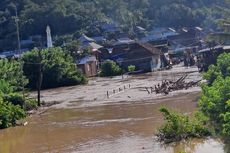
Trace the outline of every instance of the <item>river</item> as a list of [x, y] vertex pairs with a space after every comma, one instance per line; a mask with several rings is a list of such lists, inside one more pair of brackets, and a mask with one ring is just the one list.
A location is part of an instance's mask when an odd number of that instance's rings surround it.
[[[178, 143], [172, 144], [166, 146], [156, 141], [154, 134], [164, 121], [159, 111], [162, 106], [166, 106], [174, 109], [189, 115], [197, 109], [197, 104], [200, 94], [200, 89], [193, 89], [183, 92], [173, 93], [172, 95], [145, 99], [142, 98], [150, 96], [144, 92], [140, 94], [136, 88], [130, 89], [130, 92], [125, 92], [103, 101], [100, 94], [104, 94], [105, 90], [100, 88], [108, 89], [108, 86], [120, 86], [120, 82], [115, 79], [115, 82], [111, 85], [111, 81], [97, 81], [95, 85], [95, 80], [91, 81], [88, 86], [64, 89], [64, 88], [53, 90], [43, 92], [43, 99], [52, 101], [52, 99], [64, 99], [63, 94], [71, 93], [72, 96], [75, 90], [84, 89], [78, 98], [70, 99], [66, 98], [61, 104], [44, 110], [37, 114], [27, 118], [29, 124], [26, 126], [15, 127], [6, 129], [0, 131], [0, 153], [185, 153], [227, 153], [230, 151], [229, 146], [224, 144], [219, 138], [193, 139]], [[134, 86], [143, 86], [144, 81], [142, 76], [125, 81]], [[98, 95], [94, 94], [90, 97], [87, 93], [95, 92], [95, 89], [89, 90], [95, 86], [99, 89]], [[148, 76], [147, 83], [148, 84], [152, 76]], [[85, 97], [82, 94], [87, 90]], [[132, 81], [136, 79], [136, 84]], [[156, 75], [161, 77], [163, 76], [158, 74]], [[135, 95], [136, 93], [136, 98], [132, 99]], [[143, 83], [139, 83], [141, 79]], [[104, 84], [108, 84], [106, 88]], [[131, 98], [127, 98], [130, 94]]]

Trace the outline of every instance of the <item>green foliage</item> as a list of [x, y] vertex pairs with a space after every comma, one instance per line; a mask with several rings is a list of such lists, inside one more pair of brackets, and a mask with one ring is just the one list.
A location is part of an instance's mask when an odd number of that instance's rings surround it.
[[14, 105], [19, 105], [22, 109], [23, 107], [23, 103], [24, 105], [25, 100], [22, 95], [23, 94], [15, 93], [8, 93], [10, 94], [5, 94], [3, 97], [3, 101], [12, 103]]
[[128, 72], [134, 72], [136, 68], [135, 65], [132, 65], [128, 66]]
[[225, 79], [221, 77], [218, 77], [211, 86], [204, 85], [202, 88], [202, 96], [199, 103], [200, 105], [201, 110], [212, 120], [214, 121], [217, 126], [216, 127], [221, 130], [222, 130], [223, 133], [229, 133], [230, 130], [228, 126], [230, 125], [229, 115], [230, 109], [229, 109], [230, 89], [230, 77], [225, 78]]
[[3, 101], [0, 97], [0, 129], [7, 128], [11, 126], [15, 126], [16, 125], [16, 121], [26, 117], [26, 115], [23, 109], [20, 108], [20, 106], [16, 106], [12, 104], [7, 102], [3, 102]]
[[102, 64], [102, 69], [101, 76], [105, 76], [103, 77], [110, 76], [114, 76], [121, 75], [122, 73], [122, 69], [113, 61], [107, 61]]
[[204, 74], [204, 78], [208, 80], [210, 84], [208, 85], [203, 85], [202, 88], [202, 95], [199, 104], [202, 111], [203, 112], [213, 121], [217, 130], [222, 132], [219, 132], [227, 136], [230, 136], [230, 83], [230, 53], [224, 53], [218, 57], [217, 64], [216, 66], [210, 66], [209, 70], [208, 72]]
[[2, 79], [0, 79], [0, 93], [5, 94], [7, 94], [13, 92], [13, 88], [12, 85], [11, 87], [9, 83]]
[[191, 118], [189, 118], [189, 117], [173, 111], [166, 108], [161, 108], [160, 110], [162, 113], [166, 122], [159, 130], [157, 135], [160, 140], [165, 142], [166, 143], [177, 141], [191, 137], [201, 137], [206, 136], [211, 134], [206, 126], [207, 118], [201, 113], [197, 113]]
[[29, 99], [25, 101], [25, 110], [28, 111], [33, 110], [38, 108], [38, 104], [37, 100], [33, 99]]
[[[113, 0], [96, 0], [92, 1], [86, 0], [85, 1], [79, 0], [31, 0], [23, 0], [19, 1], [13, 1], [17, 4], [20, 21], [20, 30], [22, 38], [27, 38], [32, 35], [43, 34], [47, 25], [51, 26], [52, 30], [57, 36], [76, 35], [87, 32], [90, 35], [97, 35], [101, 32], [100, 25], [102, 23], [118, 23], [124, 29], [131, 33], [133, 33], [135, 26], [139, 25], [145, 27], [159, 26], [170, 27], [201, 26], [203, 25], [207, 27], [214, 28], [218, 25], [218, 20], [224, 18], [225, 15], [229, 13], [229, 4], [222, 0], [197, 0], [193, 1], [189, 0]], [[0, 3], [0, 50], [16, 48], [17, 44], [16, 29], [14, 17], [15, 15], [15, 10], [11, 0], [2, 0]]]
[[211, 84], [216, 80], [218, 76], [224, 77], [224, 78], [228, 76], [230, 76], [230, 53], [224, 53], [220, 55], [217, 60], [217, 65], [215, 66], [216, 65], [211, 65], [209, 68], [208, 72], [204, 73], [203, 77], [210, 83], [208, 84]]
[[15, 90], [20, 90], [22, 86], [25, 86], [28, 82], [28, 81], [23, 74], [21, 67], [21, 65], [18, 61], [12, 60], [11, 60], [4, 59], [0, 60], [0, 80], [3, 80], [9, 84]]
[[[51, 48], [47, 49], [41, 50], [42, 59], [41, 64], [42, 62], [43, 80], [42, 87], [43, 89], [47, 88], [51, 88], [63, 86], [77, 85], [79, 84], [86, 83], [86, 78], [78, 71], [76, 66], [72, 57], [64, 52], [61, 48]], [[30, 52], [26, 53], [23, 57], [23, 61], [25, 62], [24, 67], [24, 72], [29, 81], [28, 87], [31, 88], [35, 89], [37, 86], [37, 82], [39, 74], [39, 69], [38, 65], [39, 61], [38, 51], [39, 50], [35, 49]]]

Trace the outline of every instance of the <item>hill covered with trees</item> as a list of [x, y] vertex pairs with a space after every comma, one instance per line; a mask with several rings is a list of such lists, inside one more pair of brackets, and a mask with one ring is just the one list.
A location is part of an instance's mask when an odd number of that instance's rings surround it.
[[133, 28], [138, 25], [146, 28], [150, 28], [154, 26], [159, 27], [181, 27], [200, 26], [215, 29], [220, 21], [222, 19], [228, 14], [230, 14], [230, 4], [223, 0], [160, 0], [162, 1], [156, 0], [19, 0], [1, 0], [0, 5], [0, 51], [10, 49], [16, 48], [16, 42], [17, 38], [16, 35], [15, 16], [16, 12], [15, 5], [17, 6], [17, 10], [19, 17], [20, 31], [22, 39], [25, 39], [32, 35], [45, 35], [45, 26], [50, 25], [54, 35], [61, 36], [70, 34], [77, 37], [82, 33], [96, 34], [100, 33], [100, 26], [104, 23], [115, 23], [132, 32]]

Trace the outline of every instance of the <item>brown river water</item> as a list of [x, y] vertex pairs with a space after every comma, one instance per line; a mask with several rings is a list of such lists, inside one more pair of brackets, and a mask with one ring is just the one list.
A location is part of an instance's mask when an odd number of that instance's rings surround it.
[[[189, 80], [199, 80], [201, 77], [199, 73], [193, 72], [195, 69], [188, 69], [177, 67], [172, 70], [136, 76], [123, 80], [119, 77], [113, 78], [98, 78], [90, 80], [88, 85], [50, 90], [42, 91], [42, 99], [47, 102], [57, 101], [62, 103], [47, 109], [41, 113], [27, 118], [28, 124], [27, 126], [16, 127], [3, 130], [0, 130], [0, 153], [185, 153], [230, 153], [230, 146], [225, 144], [219, 139], [210, 138], [204, 139], [193, 139], [178, 143], [167, 145], [163, 145], [156, 141], [154, 134], [163, 122], [163, 118], [159, 111], [159, 107], [166, 106], [172, 108], [189, 115], [197, 109], [197, 104], [200, 94], [200, 88], [195, 88], [184, 91], [176, 92], [166, 96], [149, 95], [144, 91], [140, 91], [140, 87], [149, 86], [158, 83], [163, 79], [174, 79], [179, 77], [185, 72], [190, 73]], [[106, 91], [122, 87], [126, 84], [131, 85], [131, 88], [119, 94], [113, 95], [108, 99], [106, 96]]]
[[227, 147], [219, 139], [200, 139], [190, 140], [176, 144], [165, 146], [157, 142], [154, 137], [154, 133], [163, 122], [162, 117], [158, 110], [162, 106], [166, 106], [188, 114], [196, 110], [197, 100], [200, 92], [194, 92], [192, 93], [179, 95], [175, 97], [167, 99], [155, 100], [154, 103], [147, 103], [149, 102], [125, 104], [119, 103], [111, 105], [98, 106], [85, 108], [65, 109], [51, 109], [39, 115], [36, 115], [28, 119], [29, 125], [22, 127], [11, 128], [0, 131], [0, 153], [60, 153], [72, 152], [81, 153], [178, 153], [182, 152], [193, 153], [228, 153]]

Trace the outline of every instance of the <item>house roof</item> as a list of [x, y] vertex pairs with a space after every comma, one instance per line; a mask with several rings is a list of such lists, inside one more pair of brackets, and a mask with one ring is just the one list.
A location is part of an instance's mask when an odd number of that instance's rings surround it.
[[120, 38], [116, 40], [118, 41], [113, 44], [114, 46], [118, 45], [127, 44], [131, 44], [135, 43], [135, 40], [133, 40], [129, 38], [125, 37], [126, 38]]
[[93, 49], [94, 51], [94, 49], [97, 50], [103, 47], [103, 46], [100, 45], [94, 42], [90, 42], [92, 43], [89, 43], [89, 47], [90, 45]]
[[87, 63], [90, 62], [96, 62], [97, 60], [95, 56], [87, 56], [83, 57], [83, 58], [79, 60], [78, 65], [82, 65]]
[[141, 31], [146, 31], [146, 29], [140, 26], [136, 26], [137, 29]]
[[89, 37], [84, 34], [78, 39], [81, 43], [88, 42], [95, 42], [95, 40]]
[[157, 55], [158, 54], [162, 54], [161, 51], [149, 43], [138, 43], [138, 44], [153, 54]]
[[[214, 47], [211, 49], [217, 50], [230, 50], [230, 46], [225, 46], [219, 45]], [[200, 50], [199, 53], [209, 52], [211, 50], [210, 48], [207, 48]]]

